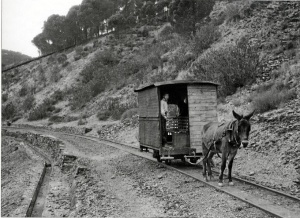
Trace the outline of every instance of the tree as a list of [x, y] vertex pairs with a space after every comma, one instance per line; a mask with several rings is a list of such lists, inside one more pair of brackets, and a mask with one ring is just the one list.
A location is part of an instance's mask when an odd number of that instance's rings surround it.
[[53, 51], [53, 49], [50, 43], [47, 39], [44, 33], [41, 33], [34, 37], [34, 40], [33, 38], [32, 42], [39, 50], [39, 53], [42, 54], [51, 53], [49, 52]]
[[156, 11], [159, 17], [163, 19], [163, 20], [167, 20], [168, 12], [168, 11], [165, 11], [165, 7], [166, 8], [169, 10], [169, 6], [171, 2], [171, 0], [161, 0], [157, 2], [156, 7]]
[[66, 16], [66, 21], [65, 19], [66, 25], [65, 24], [66, 28], [67, 37], [71, 39], [73, 43], [73, 44], [77, 44], [78, 42], [82, 41], [83, 37], [83, 35], [80, 24], [79, 17], [78, 13], [79, 15], [80, 6], [78, 5], [71, 7], [67, 15]]
[[172, 19], [172, 23], [178, 31], [180, 31], [184, 33], [196, 32], [196, 24], [201, 21], [204, 17], [208, 16], [212, 10], [215, 3], [215, 1], [213, 0], [174, 0], [170, 5], [170, 11]]
[[117, 11], [117, 2], [113, 1], [105, 0], [83, 0], [83, 1], [80, 6], [79, 15], [79, 19], [84, 31], [85, 37], [87, 39], [95, 35], [96, 37], [99, 36], [100, 30], [100, 28], [105, 19], [109, 18], [109, 17]]
[[17, 109], [15, 105], [11, 102], [9, 103], [3, 107], [2, 112], [2, 116], [5, 120], [7, 119], [11, 119], [16, 115]]
[[120, 33], [119, 32], [123, 29], [124, 29], [124, 27], [126, 23], [126, 21], [124, 15], [120, 13], [118, 13], [116, 14], [111, 16], [108, 20], [108, 24], [110, 28], [114, 28], [116, 32]]
[[150, 22], [152, 18], [154, 18], [156, 14], [155, 7], [154, 3], [151, 1], [147, 1], [142, 7], [140, 12], [141, 14], [140, 16], [143, 18], [145, 18], [147, 23], [149, 23]]
[[66, 24], [65, 20], [65, 16], [55, 15], [51, 15], [44, 24], [44, 28], [43, 32], [48, 40], [50, 40], [52, 46], [55, 50], [62, 49], [67, 46], [68, 46], [67, 41]]

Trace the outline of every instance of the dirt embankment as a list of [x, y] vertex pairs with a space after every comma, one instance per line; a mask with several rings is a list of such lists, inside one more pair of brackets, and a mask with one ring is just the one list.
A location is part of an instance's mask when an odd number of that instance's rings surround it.
[[[3, 130], [4, 136], [13, 142], [17, 142], [18, 147], [14, 146], [14, 144], [7, 146], [7, 143], [2, 143], [2, 202], [6, 202], [2, 204], [2, 216], [25, 216], [27, 210], [42, 173], [44, 165], [45, 157], [52, 162], [52, 169], [49, 180], [42, 189], [44, 193], [39, 193], [36, 203], [40, 205], [38, 210], [34, 206], [33, 213], [40, 216], [62, 216], [68, 214], [64, 212], [66, 207], [68, 209], [70, 204], [64, 203], [69, 200], [69, 184], [68, 180], [70, 176], [68, 173], [64, 173], [60, 170], [64, 165], [64, 157], [62, 154], [62, 142], [55, 138], [48, 136], [38, 134], [30, 133], [9, 131]], [[26, 149], [26, 153], [15, 153], [22, 150], [20, 149], [23, 144]], [[33, 150], [25, 145], [29, 145], [35, 149]], [[8, 155], [10, 151], [14, 151], [12, 154]], [[63, 212], [58, 208], [64, 208]], [[56, 195], [52, 196], [54, 193], [59, 193]], [[43, 157], [39, 156], [43, 153]], [[55, 211], [58, 213], [53, 213]]]
[[32, 198], [33, 194], [42, 172], [44, 165], [43, 159], [38, 156], [28, 148], [26, 144], [22, 143], [22, 141], [6, 136], [2, 136], [1, 145], [1, 212], [1, 216], [8, 216], [19, 217], [17, 216], [25, 217], [27, 210]]

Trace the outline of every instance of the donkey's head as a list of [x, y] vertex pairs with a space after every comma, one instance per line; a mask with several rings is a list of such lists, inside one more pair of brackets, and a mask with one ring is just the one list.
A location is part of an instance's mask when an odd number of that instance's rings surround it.
[[255, 111], [245, 116], [237, 114], [233, 109], [233, 116], [237, 119], [237, 123], [235, 126], [234, 130], [233, 135], [236, 139], [235, 140], [240, 144], [239, 147], [243, 146], [244, 148], [247, 147], [248, 143], [249, 134], [251, 129], [251, 125], [249, 121], [250, 119], [253, 115]]

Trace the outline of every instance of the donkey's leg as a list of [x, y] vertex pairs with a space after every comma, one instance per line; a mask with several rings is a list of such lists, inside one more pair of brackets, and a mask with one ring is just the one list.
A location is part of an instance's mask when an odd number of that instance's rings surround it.
[[207, 174], [207, 170], [208, 162], [207, 158], [204, 158], [203, 161], [203, 178], [204, 176], [206, 183], [208, 181]]
[[221, 169], [219, 177], [219, 181], [218, 185], [221, 186], [223, 186], [223, 177], [224, 171], [226, 167], [227, 156], [227, 152], [223, 152], [222, 155], [222, 160]]
[[229, 154], [228, 161], [229, 159], [228, 169], [228, 173], [229, 185], [234, 185], [234, 183], [232, 181], [232, 167], [234, 158], [236, 154], [236, 152], [234, 153]]
[[206, 181], [208, 181], [207, 176], [206, 170], [207, 162], [207, 157], [206, 157], [208, 150], [204, 143], [202, 144], [203, 156], [205, 157], [202, 162], [203, 164], [203, 177], [204, 177]]
[[208, 170], [208, 175], [210, 178], [211, 181], [213, 178], [211, 167], [211, 165], [212, 159], [215, 153], [211, 151], [210, 152], [208, 156], [207, 164]]

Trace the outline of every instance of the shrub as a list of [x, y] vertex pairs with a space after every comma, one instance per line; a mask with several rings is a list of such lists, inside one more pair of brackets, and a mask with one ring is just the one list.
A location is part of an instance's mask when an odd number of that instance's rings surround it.
[[110, 117], [115, 120], [119, 120], [124, 112], [130, 108], [137, 105], [128, 105], [120, 104], [120, 98], [107, 98], [103, 104], [104, 106], [102, 110], [98, 112], [97, 116], [99, 120], [106, 120]]
[[22, 116], [14, 116], [11, 120], [12, 124], [13, 123], [22, 118]]
[[232, 100], [232, 104], [236, 107], [242, 106], [241, 105], [242, 103], [240, 99], [236, 98], [238, 99], [234, 99]]
[[138, 114], [138, 108], [131, 108], [133, 109], [129, 109], [124, 112], [121, 116], [121, 121], [122, 121], [128, 118], [132, 118], [134, 115]]
[[60, 70], [58, 66], [54, 66], [54, 67], [51, 73], [50, 80], [50, 81], [55, 83], [59, 81], [61, 78]]
[[83, 51], [81, 54], [82, 57], [85, 57], [89, 55], [89, 52]]
[[218, 26], [224, 23], [224, 22], [226, 18], [226, 14], [223, 12], [220, 13], [220, 14], [211, 21], [213, 25]]
[[22, 97], [26, 96], [28, 92], [28, 88], [27, 85], [23, 85], [19, 91], [19, 96]]
[[33, 95], [29, 95], [29, 97], [28, 95], [24, 101], [22, 106], [23, 106], [24, 111], [28, 111], [32, 109], [34, 107], [35, 103], [35, 99]]
[[181, 48], [173, 57], [171, 61], [175, 66], [175, 71], [178, 72], [183, 69], [187, 68], [188, 65], [190, 61], [190, 59], [187, 55], [186, 57], [185, 50], [185, 48]]
[[84, 51], [88, 51], [91, 50], [91, 47], [87, 46], [85, 48], [84, 46]]
[[39, 82], [43, 84], [45, 87], [46, 81], [47, 83], [47, 78], [46, 78], [44, 69], [41, 67], [40, 67], [38, 71], [38, 78]]
[[83, 47], [81, 46], [77, 46], [75, 49], [76, 55], [81, 55], [81, 54], [83, 51]]
[[3, 93], [2, 96], [2, 102], [5, 103], [8, 99], [8, 94], [7, 93]]
[[258, 93], [262, 93], [267, 91], [271, 89], [271, 88], [274, 84], [274, 81], [269, 81], [269, 82], [261, 84], [256, 87], [255, 86], [255, 91]]
[[54, 56], [55, 55], [53, 55], [49, 56], [49, 58], [47, 60], [47, 64], [51, 64], [55, 62], [56, 60]]
[[262, 93], [256, 93], [252, 101], [252, 105], [254, 109], [255, 109], [260, 113], [261, 113], [278, 108], [284, 103], [288, 102], [288, 101], [296, 98], [297, 97], [297, 93], [294, 89], [290, 90], [286, 89], [281, 90], [274, 88], [271, 89]]
[[49, 120], [50, 122], [55, 123], [59, 123], [64, 121], [64, 117], [58, 116], [59, 115], [54, 115], [50, 117]]
[[226, 7], [225, 12], [224, 10], [225, 16], [225, 18], [226, 22], [230, 22], [231, 21], [235, 22], [239, 20], [241, 18], [240, 13], [240, 8], [238, 4], [240, 3], [236, 3], [234, 2], [229, 4]]
[[73, 66], [72, 65], [68, 65], [66, 69], [69, 73], [70, 72], [73, 70]]
[[57, 60], [59, 64], [61, 64], [67, 61], [67, 56], [64, 54], [60, 54], [57, 56]]
[[210, 47], [210, 45], [219, 39], [221, 35], [219, 31], [217, 26], [215, 26], [211, 23], [201, 27], [197, 30], [196, 35], [194, 39], [193, 48], [194, 52], [198, 55], [202, 53], [202, 52]]
[[69, 62], [67, 61], [63, 63], [62, 66], [63, 68], [69, 65]]
[[110, 116], [110, 115], [109, 111], [105, 111], [107, 110], [103, 111], [99, 111], [97, 114], [97, 118], [101, 121], [107, 120]]
[[6, 105], [2, 107], [2, 117], [5, 119], [11, 119], [16, 115], [17, 109], [15, 105], [11, 102]]
[[95, 40], [93, 42], [93, 48], [95, 48], [99, 46], [100, 44], [101, 46], [101, 41]]
[[54, 114], [58, 113], [63, 109], [59, 108], [56, 108], [53, 112]]
[[127, 109], [126, 107], [119, 105], [113, 105], [115, 106], [111, 106], [109, 110], [111, 114], [111, 118], [115, 120], [119, 120], [121, 117], [121, 116]]
[[119, 60], [117, 56], [115, 55], [113, 51], [109, 50], [105, 50], [105, 51], [100, 52], [95, 55], [95, 57], [94, 61], [99, 62], [104, 65], [112, 66], [118, 64]]
[[226, 96], [235, 92], [237, 88], [253, 83], [256, 79], [256, 77], [262, 66], [262, 60], [260, 60], [259, 55], [258, 48], [254, 46], [251, 46], [249, 42], [246, 38], [242, 38], [237, 44], [232, 46], [223, 48], [216, 50], [212, 50], [208, 52], [200, 59], [193, 65], [194, 69], [193, 71], [196, 79], [204, 80], [209, 81], [215, 81], [221, 84], [219, 91], [220, 96]]
[[104, 91], [107, 86], [111, 83], [121, 81], [119, 77], [123, 75], [123, 72], [118, 70], [118, 66], [115, 66], [119, 61], [116, 55], [112, 52], [107, 50], [102, 52], [98, 52], [89, 64], [85, 66], [85, 67], [80, 74], [82, 78], [82, 85], [74, 89], [74, 91], [72, 94], [72, 99], [71, 103], [73, 109], [81, 107], [93, 97], [97, 96], [100, 93]]
[[51, 99], [52, 99], [54, 104], [56, 104], [58, 102], [63, 100], [64, 95], [63, 91], [59, 90], [57, 90], [51, 95]]
[[78, 125], [84, 125], [88, 122], [84, 119], [80, 118], [78, 121]]
[[74, 116], [66, 116], [64, 119], [65, 122], [70, 122], [78, 120], [78, 117]]
[[172, 38], [172, 36], [174, 32], [174, 28], [172, 26], [168, 25], [169, 26], [165, 26], [158, 35], [158, 37], [162, 39], [163, 40], [167, 40], [171, 38]]
[[[274, 79], [267, 82], [256, 87], [255, 92], [251, 95], [252, 105], [254, 109], [261, 113], [280, 107], [282, 104], [287, 102], [297, 97], [297, 94], [295, 88], [291, 88], [291, 83], [289, 82], [291, 78], [289, 75], [288, 71], [286, 71], [276, 80]], [[285, 69], [286, 67], [284, 63], [281, 68], [281, 70]]]
[[81, 59], [81, 55], [76, 55], [78, 54], [74, 55], [74, 61], [76, 61]]
[[50, 99], [45, 99], [42, 104], [33, 109], [33, 111], [29, 113], [29, 115], [28, 120], [31, 121], [43, 119], [49, 117], [51, 113], [52, 112], [56, 109], [55, 108], [53, 105], [53, 101]]
[[83, 83], [87, 83], [97, 77], [103, 81], [109, 79], [108, 69], [103, 69], [106, 67], [104, 66], [111, 67], [112, 67], [118, 63], [118, 59], [116, 57], [113, 53], [113, 52], [108, 51], [104, 51], [102, 52], [98, 52], [89, 64], [85, 67], [81, 73]]
[[285, 56], [289, 59], [291, 59], [296, 56], [297, 52], [296, 53], [296, 49], [292, 49], [290, 50], [284, 51]]
[[91, 100], [92, 96], [91, 89], [86, 86], [82, 85], [84, 86], [81, 86], [77, 87], [72, 90], [72, 95], [70, 105], [71, 103], [71, 109], [73, 110], [77, 108], [81, 108], [81, 107], [85, 106], [86, 103]]
[[138, 30], [138, 36], [143, 37], [148, 37], [149, 35], [149, 31], [147, 27], [144, 26], [142, 27]]

